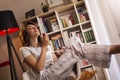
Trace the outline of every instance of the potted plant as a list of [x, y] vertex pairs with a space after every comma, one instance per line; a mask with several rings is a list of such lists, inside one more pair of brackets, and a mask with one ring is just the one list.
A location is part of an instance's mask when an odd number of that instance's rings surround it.
[[45, 4], [41, 3], [42, 8], [43, 12], [48, 12], [49, 10], [49, 4]]

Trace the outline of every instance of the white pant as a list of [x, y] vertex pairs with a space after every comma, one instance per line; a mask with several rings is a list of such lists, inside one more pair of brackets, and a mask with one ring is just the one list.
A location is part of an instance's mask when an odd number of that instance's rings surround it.
[[78, 60], [78, 56], [75, 55], [75, 50], [71, 47], [73, 46], [68, 46], [70, 45], [66, 46], [64, 52], [63, 53], [57, 61], [50, 66], [50, 68], [49, 68], [44, 71], [42, 77], [41, 75], [42, 79], [43, 80], [63, 80], [71, 73], [73, 66], [73, 64], [74, 66], [77, 61], [78, 63], [79, 58]]
[[72, 69], [76, 62], [80, 61], [82, 59], [87, 58], [88, 60], [89, 61], [94, 65], [102, 67], [109, 67], [110, 60], [109, 49], [111, 47], [103, 45], [88, 44], [84, 44], [80, 42], [79, 38], [74, 37], [72, 38], [71, 38], [67, 44], [67, 46], [66, 46], [64, 51], [60, 58], [47, 69], [45, 70], [44, 71], [42, 76], [41, 74], [42, 80], [64, 80], [66, 76], [70, 74], [69, 73], [73, 70]]

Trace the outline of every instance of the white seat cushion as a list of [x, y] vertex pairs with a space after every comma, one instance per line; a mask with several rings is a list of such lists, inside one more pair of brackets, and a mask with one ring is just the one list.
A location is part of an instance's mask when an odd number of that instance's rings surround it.
[[30, 75], [28, 71], [27, 71], [23, 73], [23, 80], [30, 80]]

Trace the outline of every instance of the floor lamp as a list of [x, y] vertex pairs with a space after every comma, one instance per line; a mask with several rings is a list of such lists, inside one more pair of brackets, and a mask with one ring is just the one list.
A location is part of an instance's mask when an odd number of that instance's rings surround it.
[[12, 48], [14, 52], [21, 67], [23, 72], [25, 71], [19, 58], [17, 54], [17, 51], [15, 49], [10, 37], [10, 34], [19, 30], [19, 28], [14, 15], [12, 11], [10, 10], [3, 10], [5, 11], [0, 11], [0, 35], [3, 35], [1, 36], [6, 35], [7, 45], [8, 49], [8, 53], [10, 65], [11, 79], [12, 80], [18, 80], [18, 78], [15, 67], [14, 62], [13, 56], [12, 53]]

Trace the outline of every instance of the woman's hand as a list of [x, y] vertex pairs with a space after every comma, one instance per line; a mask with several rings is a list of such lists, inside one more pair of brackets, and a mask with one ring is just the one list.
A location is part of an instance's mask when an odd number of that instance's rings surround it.
[[62, 49], [55, 51], [56, 56], [59, 57], [63, 54], [64, 48], [60, 48]]
[[48, 46], [49, 42], [49, 38], [44, 32], [42, 42], [42, 47], [44, 47]]

